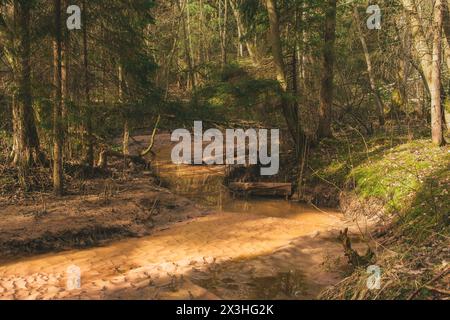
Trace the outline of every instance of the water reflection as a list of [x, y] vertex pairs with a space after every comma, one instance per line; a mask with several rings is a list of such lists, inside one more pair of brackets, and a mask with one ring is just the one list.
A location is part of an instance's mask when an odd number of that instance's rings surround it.
[[251, 213], [273, 217], [294, 218], [307, 213], [317, 213], [317, 210], [307, 205], [288, 201], [282, 199], [260, 198], [250, 198], [246, 199], [234, 197], [230, 192], [223, 184], [224, 177], [226, 172], [226, 166], [176, 165], [166, 159], [170, 159], [170, 148], [164, 148], [158, 151], [156, 159], [153, 162], [154, 169], [164, 185], [173, 191], [212, 209], [219, 211]]

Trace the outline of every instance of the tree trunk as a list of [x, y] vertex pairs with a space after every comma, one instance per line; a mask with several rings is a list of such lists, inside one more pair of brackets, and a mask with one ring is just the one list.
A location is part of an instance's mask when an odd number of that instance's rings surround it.
[[[228, 0], [219, 0], [219, 20], [221, 44], [221, 65], [222, 69], [224, 68], [227, 63], [227, 52], [226, 48], [227, 44], [227, 35], [228, 13]], [[222, 15], [222, 11], [223, 13], [223, 20], [221, 19]]]
[[[124, 118], [123, 134], [122, 149], [123, 155], [129, 155], [129, 140], [130, 136], [129, 129], [129, 123], [128, 121], [126, 112], [125, 111], [123, 112]], [[123, 101], [124, 103], [123, 94], [123, 70], [121, 66], [119, 66], [118, 71], [118, 78], [119, 84], [118, 88], [119, 96], [119, 102], [122, 108], [123, 106]]]
[[[447, 66], [447, 69], [450, 70], [450, 4], [449, 6], [450, 0], [445, 0], [447, 1], [443, 1], [443, 28], [447, 46], [445, 52], [445, 58]], [[450, 132], [450, 112], [445, 109], [447, 108], [443, 108], [444, 116], [443, 115], [443, 120], [446, 125], [448, 131]]]
[[354, 13], [355, 21], [363, 50], [364, 52], [367, 68], [368, 75], [371, 89], [373, 95], [377, 106], [379, 122], [380, 126], [384, 126], [385, 122], [384, 115], [384, 105], [381, 99], [378, 89], [373, 72], [371, 59], [367, 44], [361, 27], [361, 24], [357, 7], [355, 5], [354, 9]]
[[87, 9], [86, 0], [83, 0], [84, 26], [83, 24], [83, 48], [84, 80], [85, 102], [85, 118], [84, 120], [85, 124], [84, 133], [85, 137], [84, 140], [86, 144], [85, 149], [85, 160], [86, 164], [90, 167], [94, 167], [94, 148], [93, 144], [92, 121], [91, 116], [92, 118], [90, 95], [90, 90], [89, 67], [88, 51], [87, 30]]
[[129, 149], [129, 141], [130, 137], [129, 126], [128, 120], [124, 120], [123, 136], [122, 149], [123, 155], [128, 155], [130, 154]]
[[[184, 0], [184, 4], [180, 4], [182, 0], [179, 2], [177, 1], [178, 8], [181, 14], [181, 21], [184, 39], [184, 43], [185, 59], [187, 66], [188, 70], [187, 77], [187, 85], [188, 89], [195, 89], [196, 85], [192, 57], [191, 52], [192, 52], [190, 44], [190, 38], [189, 29], [186, 20], [189, 15], [188, 8], [188, 4], [189, 6], [188, 0]], [[186, 10], [186, 14], [183, 13], [184, 10]]]
[[[425, 34], [422, 28], [423, 22], [418, 14], [417, 9], [413, 0], [402, 0], [403, 6], [409, 15], [414, 43], [420, 62], [427, 88], [431, 96], [431, 113], [432, 139], [435, 144], [440, 145], [444, 144], [443, 133], [444, 122], [442, 102], [442, 77], [441, 73], [442, 45], [442, 28], [447, 26], [443, 22], [447, 14], [443, 11], [448, 8], [448, 3], [444, 4], [443, 0], [436, 0], [434, 5], [433, 28], [433, 46], [431, 49], [427, 43]], [[443, 28], [445, 33], [447, 28]]]
[[[63, 150], [68, 157], [71, 157], [71, 144], [69, 138], [69, 126], [68, 117], [69, 119], [68, 110], [68, 103], [70, 99], [69, 76], [70, 54], [70, 35], [68, 31], [64, 31], [63, 36], [61, 52], [61, 76], [62, 98], [62, 124], [63, 128], [62, 129], [65, 137]], [[62, 8], [66, 8], [69, 4], [69, 0], [64, 0], [62, 3]]]
[[[275, 67], [276, 75], [278, 81], [283, 92], [288, 93], [288, 83], [285, 71], [285, 66], [283, 58], [283, 53], [279, 28], [279, 19], [275, 0], [266, 0], [266, 5], [269, 18], [270, 28], [270, 35], [269, 35]], [[299, 138], [303, 133], [298, 132], [299, 124], [298, 110], [297, 105], [283, 98], [282, 107], [283, 114], [287, 124], [288, 129], [297, 149], [300, 150], [301, 139]]]
[[192, 41], [191, 22], [191, 14], [189, 6], [189, 0], [186, 0], [186, 18], [187, 36], [188, 46], [190, 61], [191, 65], [190, 70], [192, 80], [191, 80], [193, 84], [192, 87], [195, 88], [197, 82], [196, 79], [196, 74], [194, 70], [195, 68], [195, 57], [193, 49]]
[[444, 145], [443, 132], [443, 118], [441, 94], [441, 69], [442, 47], [442, 43], [441, 41], [442, 37], [443, 15], [443, 7], [442, 0], [436, 0], [435, 2], [433, 24], [433, 43], [432, 66], [432, 80], [430, 89], [431, 95], [431, 115], [432, 137], [433, 143], [439, 146]]
[[63, 142], [62, 117], [62, 48], [61, 25], [61, 0], [54, 0], [54, 29], [53, 51], [54, 85], [54, 94], [53, 117], [53, 190], [56, 196], [61, 196], [63, 193], [63, 158], [62, 154]]
[[320, 94], [319, 117], [319, 124], [317, 134], [318, 138], [323, 138], [332, 137], [331, 124], [331, 115], [333, 99], [334, 62], [335, 58], [336, 19], [337, 0], [327, 0], [327, 5], [325, 19], [324, 41], [323, 54], [323, 63], [321, 87]]
[[15, 144], [14, 149], [14, 163], [18, 166], [19, 172], [19, 179], [22, 187], [27, 188], [26, 180], [29, 167], [43, 160], [40, 150], [40, 146], [39, 139], [35, 123], [34, 112], [32, 104], [31, 65], [30, 12], [31, 10], [29, 2], [24, 0], [17, 0], [14, 3], [15, 16], [19, 19], [18, 29], [18, 49], [17, 47], [18, 60], [16, 64], [18, 77], [14, 79], [18, 89], [17, 96], [13, 96], [13, 117], [14, 139]]
[[249, 55], [254, 65], [257, 65], [259, 62], [258, 54], [257, 52], [257, 48], [248, 40], [247, 35], [247, 29], [242, 20], [242, 18], [236, 0], [229, 0], [230, 5], [234, 15], [238, 29], [240, 32], [240, 40], [239, 38], [240, 49], [238, 50], [241, 50], [242, 44], [242, 37], [246, 38], [245, 39], [244, 42], [247, 49]]
[[237, 24], [237, 47], [236, 45], [237, 51], [237, 59], [245, 57], [244, 56], [244, 48], [241, 40], [243, 36], [241, 28], [239, 24]]
[[432, 73], [431, 68], [432, 60], [431, 51], [427, 43], [425, 34], [422, 28], [423, 24], [417, 12], [417, 10], [412, 0], [402, 0], [403, 6], [408, 14], [411, 26], [411, 30], [415, 45], [415, 46], [426, 81], [426, 85], [430, 88]]
[[446, 42], [447, 46], [447, 50], [445, 50], [445, 59], [447, 66], [447, 67], [450, 71], [450, 11], [449, 0], [446, 0], [442, 2], [443, 8], [443, 25], [444, 35]]
[[283, 56], [279, 26], [279, 21], [277, 9], [275, 0], [266, 0], [266, 5], [268, 13], [270, 26], [270, 40], [272, 48], [272, 52], [274, 60], [276, 71], [276, 76], [279, 83], [283, 91], [287, 91], [287, 80], [285, 72], [285, 66]]

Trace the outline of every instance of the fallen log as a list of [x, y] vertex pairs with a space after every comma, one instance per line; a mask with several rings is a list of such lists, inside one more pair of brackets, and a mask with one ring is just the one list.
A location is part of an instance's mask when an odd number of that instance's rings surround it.
[[242, 193], [246, 195], [261, 196], [282, 196], [284, 197], [292, 195], [292, 183], [277, 183], [259, 182], [247, 183], [233, 182], [229, 184], [230, 191], [231, 190], [234, 192]]

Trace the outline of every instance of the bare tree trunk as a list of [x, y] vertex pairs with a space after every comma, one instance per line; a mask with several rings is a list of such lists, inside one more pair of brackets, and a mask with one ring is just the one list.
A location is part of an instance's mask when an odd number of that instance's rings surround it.
[[357, 7], [355, 5], [354, 9], [354, 13], [355, 21], [364, 53], [366, 62], [368, 75], [371, 89], [373, 95], [376, 103], [378, 112], [379, 123], [382, 127], [385, 123], [384, 114], [384, 105], [381, 99], [375, 79], [372, 68], [372, 64], [370, 54], [368, 48], [361, 26], [361, 24]]
[[240, 32], [240, 37], [239, 41], [240, 45], [240, 51], [242, 47], [242, 42], [241, 38], [245, 36], [245, 38], [244, 42], [247, 49], [249, 55], [252, 60], [253, 64], [256, 65], [260, 62], [259, 61], [256, 45], [255, 47], [247, 38], [247, 29], [244, 24], [239, 10], [237, 0], [229, 0], [230, 5], [234, 15], [238, 29]]
[[334, 62], [335, 58], [336, 19], [337, 0], [327, 0], [327, 4], [325, 22], [323, 56], [323, 62], [322, 77], [320, 95], [319, 118], [319, 124], [317, 134], [318, 138], [332, 137], [331, 124], [331, 115], [333, 99]]
[[[63, 103], [62, 110], [63, 117], [65, 120], [67, 113], [67, 103], [66, 103], [69, 98], [70, 93], [68, 79], [69, 67], [70, 61], [69, 57], [70, 47], [70, 36], [67, 31], [63, 33], [62, 39], [61, 56], [61, 68], [62, 94]], [[64, 0], [62, 5], [64, 9], [68, 5], [68, 1]]]
[[[164, 66], [165, 86], [165, 92], [164, 99], [167, 99], [169, 94], [170, 80], [170, 69], [172, 65], [174, 57], [175, 54], [178, 47], [180, 28], [178, 24], [178, 19], [174, 22], [173, 27], [177, 29], [173, 38], [172, 46], [169, 54], [162, 66]], [[174, 15], [177, 15], [178, 2], [177, 1], [177, 5], [174, 6]], [[184, 14], [184, 7], [179, 9], [180, 13], [180, 19], [183, 14]], [[203, 38], [203, 32], [202, 34], [202, 40]], [[186, 4], [184, 2], [183, 6]]]
[[[127, 117], [126, 112], [123, 112], [124, 117], [123, 136], [122, 145], [122, 149], [123, 155], [129, 155], [129, 140], [130, 136], [129, 129], [129, 123]], [[124, 82], [123, 71], [122, 66], [119, 65], [118, 70], [118, 79], [119, 83], [118, 87], [119, 99], [119, 103], [123, 106], [124, 99], [123, 98], [123, 80]]]
[[401, 110], [398, 108], [402, 106], [404, 111], [408, 110], [408, 75], [409, 77], [411, 62], [410, 64], [411, 50], [411, 36], [410, 32], [407, 27], [402, 29], [398, 28], [398, 35], [401, 40], [403, 51], [403, 57], [400, 57], [398, 74], [397, 81], [397, 85], [399, 97], [398, 102], [392, 105], [391, 113], [397, 114], [396, 116], [397, 118], [400, 113]]
[[200, 0], [199, 3], [199, 16], [200, 14], [199, 21], [199, 29], [200, 37], [199, 35], [200, 40], [199, 53], [199, 63], [205, 63], [206, 61], [206, 55], [205, 51], [206, 51], [205, 47], [206, 43], [205, 32], [205, 26], [204, 9], [204, 5], [203, 0]]
[[[195, 81], [195, 77], [191, 52], [190, 41], [189, 39], [190, 37], [188, 26], [186, 21], [189, 14], [188, 11], [188, 0], [184, 0], [182, 5], [180, 0], [180, 2], [177, 1], [178, 8], [181, 14], [183, 34], [184, 38], [185, 60], [188, 68], [187, 79], [187, 85], [188, 89], [195, 89], [196, 85]], [[186, 14], [183, 13], [184, 10], [186, 10]]]
[[40, 145], [34, 117], [34, 112], [32, 104], [31, 67], [31, 60], [30, 17], [31, 5], [28, 1], [22, 0], [16, 0], [14, 3], [14, 14], [18, 19], [18, 46], [17, 50], [18, 54], [18, 60], [16, 64], [18, 77], [15, 80], [18, 90], [17, 97], [13, 97], [13, 122], [15, 146], [14, 163], [19, 167], [19, 179], [21, 184], [24, 188], [28, 187], [26, 181], [29, 166], [37, 163], [43, 160], [40, 150]]
[[62, 116], [62, 50], [61, 27], [61, 0], [54, 0], [54, 29], [53, 52], [54, 66], [53, 64], [54, 72], [54, 95], [53, 118], [53, 190], [56, 196], [61, 196], [63, 193], [63, 157], [62, 153], [63, 143]]
[[441, 68], [442, 48], [442, 44], [441, 40], [442, 36], [443, 16], [443, 7], [442, 0], [436, 0], [434, 8], [433, 29], [433, 43], [432, 66], [432, 80], [430, 89], [431, 95], [431, 115], [432, 137], [433, 143], [439, 146], [444, 145], [443, 132], [443, 127], [441, 91]]
[[92, 121], [92, 113], [90, 109], [91, 108], [90, 93], [89, 65], [88, 52], [87, 29], [87, 9], [86, 0], [83, 0], [84, 25], [83, 26], [83, 48], [84, 80], [85, 102], [86, 112], [84, 133], [85, 137], [84, 141], [87, 145], [85, 147], [85, 161], [89, 167], [94, 167], [94, 148], [93, 144]]
[[123, 155], [128, 155], [130, 154], [129, 149], [129, 141], [130, 137], [129, 124], [128, 120], [124, 120], [123, 136], [122, 149]]
[[[222, 70], [227, 63], [227, 52], [226, 48], [227, 44], [227, 36], [228, 14], [228, 0], [219, 0], [219, 23], [220, 27], [221, 47], [221, 64]], [[223, 19], [221, 19], [222, 15], [222, 11], [223, 13]]]
[[237, 57], [238, 59], [244, 57], [244, 48], [241, 40], [243, 36], [241, 28], [239, 24], [237, 26]]
[[417, 9], [413, 0], [402, 0], [403, 6], [408, 14], [411, 26], [411, 30], [415, 45], [415, 48], [419, 57], [421, 65], [426, 81], [426, 85], [430, 88], [432, 74], [431, 69], [432, 59], [431, 50], [427, 44], [426, 37], [422, 28], [423, 24], [417, 12]]
[[[66, 155], [70, 158], [71, 156], [71, 144], [69, 138], [68, 107], [68, 103], [70, 99], [69, 76], [70, 54], [70, 34], [66, 30], [63, 34], [61, 57], [61, 69], [62, 103], [62, 117], [63, 121], [62, 125], [65, 139], [64, 140], [64, 145], [63, 149]], [[62, 4], [62, 8], [66, 8], [69, 2], [68, 0], [64, 0]]]
[[274, 60], [276, 71], [276, 75], [277, 79], [280, 84], [281, 88], [285, 91], [287, 91], [287, 80], [285, 72], [285, 66], [284, 62], [283, 57], [279, 27], [279, 21], [276, 6], [275, 0], [266, 0], [266, 6], [268, 11], [270, 27], [270, 39], [272, 48], [272, 52]]
[[[266, 0], [266, 5], [268, 13], [270, 26], [270, 40], [272, 48], [272, 53], [275, 66], [276, 76], [281, 88], [285, 92], [289, 92], [288, 83], [285, 71], [285, 65], [284, 61], [280, 35], [278, 14], [275, 0]], [[298, 109], [296, 104], [284, 99], [283, 98], [282, 107], [283, 114], [287, 124], [288, 129], [297, 149], [300, 150], [301, 140], [299, 137], [303, 134], [299, 132], [299, 124]]]
[[443, 8], [443, 26], [445, 41], [446, 39], [447, 50], [445, 50], [445, 58], [447, 66], [447, 67], [450, 71], [450, 11], [449, 0], [446, 0], [442, 2]]
[[191, 21], [191, 14], [189, 6], [189, 0], [186, 0], [186, 18], [187, 36], [189, 55], [191, 63], [191, 67], [190, 71], [193, 85], [192, 86], [194, 89], [197, 83], [196, 78], [196, 74], [194, 70], [196, 65], [195, 61], [195, 57], [192, 42]]
[[434, 5], [433, 28], [433, 46], [431, 49], [426, 41], [426, 37], [422, 28], [423, 24], [421, 19], [418, 14], [416, 5], [413, 0], [402, 0], [403, 6], [409, 15], [411, 26], [413, 39], [415, 43], [415, 47], [418, 54], [427, 87], [431, 97], [431, 115], [432, 137], [433, 142], [438, 145], [444, 144], [443, 132], [444, 122], [442, 102], [441, 60], [442, 58], [442, 29], [444, 26], [445, 11], [446, 7], [442, 0], [436, 0]]
[[[445, 59], [447, 65], [447, 69], [450, 70], [450, 4], [449, 6], [450, 1], [448, 0], [442, 2], [443, 6], [443, 26], [444, 34], [446, 41]], [[443, 108], [444, 116], [443, 115], [443, 120], [446, 125], [448, 131], [450, 131], [450, 111], [447, 111], [446, 108]]]

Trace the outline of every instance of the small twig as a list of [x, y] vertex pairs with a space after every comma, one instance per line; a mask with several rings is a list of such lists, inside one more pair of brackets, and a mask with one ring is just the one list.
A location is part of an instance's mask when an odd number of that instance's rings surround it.
[[364, 137], [364, 136], [360, 131], [355, 128], [351, 126], [349, 126], [350, 128], [351, 129], [357, 132], [361, 137], [364, 143], [366, 151], [366, 154], [369, 161], [370, 161], [370, 158], [368, 145], [365, 138]]
[[448, 290], [432, 287], [428, 285], [427, 285], [423, 287], [431, 291], [434, 291], [438, 293], [450, 296], [450, 291]]
[[332, 182], [327, 180], [319, 175], [312, 167], [308, 165], [308, 168], [314, 173], [312, 174], [318, 177], [318, 178], [331, 185], [335, 187], [337, 190], [342, 191], [342, 189]]
[[411, 300], [415, 298], [423, 288], [430, 285], [439, 279], [447, 274], [450, 270], [450, 266], [447, 266], [444, 270], [435, 277], [428, 282], [418, 287], [416, 291], [415, 290], [408, 299], [409, 300]]

